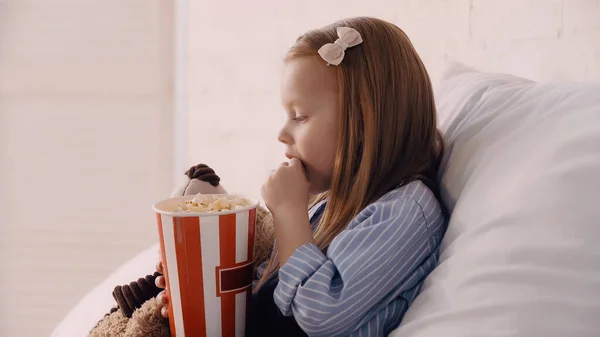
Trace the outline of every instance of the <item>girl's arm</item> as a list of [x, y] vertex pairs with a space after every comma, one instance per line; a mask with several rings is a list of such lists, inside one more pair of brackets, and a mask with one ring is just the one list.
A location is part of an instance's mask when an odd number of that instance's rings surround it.
[[279, 282], [274, 294], [275, 302], [285, 315], [293, 315], [299, 325], [308, 335], [317, 336], [347, 335], [367, 322], [395, 298], [415, 287], [434, 266], [431, 257], [435, 250], [421, 206], [413, 198], [399, 198], [392, 200], [380, 201], [371, 205], [361, 212], [349, 227], [336, 238], [329, 247], [327, 255], [323, 254], [312, 241], [299, 246], [281, 267], [279, 273]]
[[284, 265], [289, 258], [300, 247], [306, 244], [315, 242], [314, 240], [308, 215], [305, 209], [299, 208], [283, 212], [283, 216], [274, 216], [275, 230], [275, 235], [277, 239], [277, 245], [279, 252], [279, 262], [280, 266]]

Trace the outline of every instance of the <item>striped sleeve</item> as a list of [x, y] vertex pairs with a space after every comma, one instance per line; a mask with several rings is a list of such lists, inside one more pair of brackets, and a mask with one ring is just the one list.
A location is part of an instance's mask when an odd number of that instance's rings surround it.
[[330, 246], [326, 256], [313, 244], [307, 244], [298, 248], [279, 271], [279, 282], [274, 294], [275, 302], [284, 315], [293, 315], [300, 327], [310, 336], [322, 336], [349, 335], [365, 322], [376, 315], [387, 296], [407, 290], [416, 285], [412, 281], [420, 266], [431, 253], [427, 226], [423, 210], [414, 199], [404, 198], [376, 202], [365, 209], [355, 218], [357, 222], [336, 237]]

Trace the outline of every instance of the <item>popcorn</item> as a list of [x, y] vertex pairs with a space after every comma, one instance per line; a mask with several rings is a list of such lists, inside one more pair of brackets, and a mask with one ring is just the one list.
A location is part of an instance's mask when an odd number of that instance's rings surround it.
[[250, 206], [248, 200], [236, 195], [203, 195], [199, 193], [190, 200], [186, 200], [183, 204], [177, 206], [175, 212], [217, 212], [235, 210]]

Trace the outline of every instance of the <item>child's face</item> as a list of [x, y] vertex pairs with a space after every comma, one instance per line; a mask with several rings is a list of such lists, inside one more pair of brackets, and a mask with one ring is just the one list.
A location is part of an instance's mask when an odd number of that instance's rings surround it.
[[286, 156], [298, 158], [304, 165], [312, 194], [320, 193], [329, 189], [334, 164], [338, 129], [338, 115], [339, 111], [338, 96], [338, 89], [335, 69], [327, 66], [315, 57], [302, 57], [285, 63], [281, 92], [282, 103], [288, 115], [288, 120], [280, 132], [278, 139], [286, 145]]

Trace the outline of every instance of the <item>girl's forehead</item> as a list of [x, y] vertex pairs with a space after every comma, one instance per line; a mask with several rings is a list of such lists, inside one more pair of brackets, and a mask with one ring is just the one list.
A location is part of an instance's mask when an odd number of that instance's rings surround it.
[[291, 60], [285, 63], [283, 73], [281, 93], [283, 103], [293, 105], [296, 101], [309, 99], [326, 95], [337, 94], [338, 89], [335, 70], [325, 65], [326, 64], [315, 57], [302, 57], [297, 59]]

